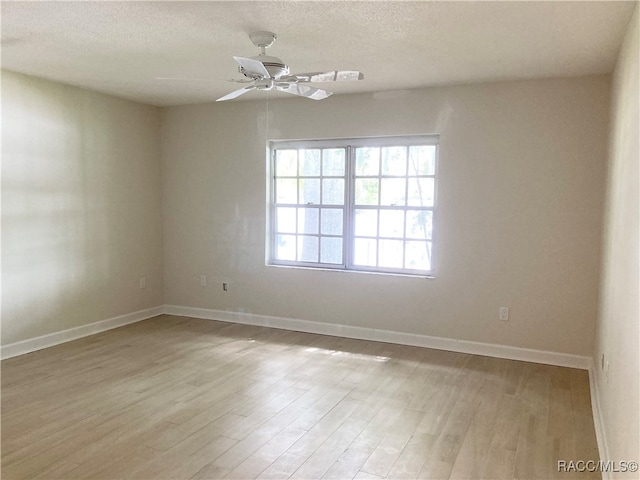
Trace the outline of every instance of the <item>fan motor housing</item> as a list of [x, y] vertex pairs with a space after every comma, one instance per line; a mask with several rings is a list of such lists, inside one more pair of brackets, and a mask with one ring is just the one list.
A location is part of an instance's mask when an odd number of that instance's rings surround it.
[[[290, 71], [288, 66], [279, 58], [265, 55], [260, 55], [251, 58], [260, 62], [264, 65], [266, 69], [269, 73], [272, 78], [277, 79], [284, 75], [287, 75]], [[243, 71], [242, 73], [249, 78], [252, 78]]]
[[273, 79], [262, 79], [260, 80], [256, 80], [254, 85], [257, 90], [262, 90], [264, 91], [273, 89], [274, 83]]

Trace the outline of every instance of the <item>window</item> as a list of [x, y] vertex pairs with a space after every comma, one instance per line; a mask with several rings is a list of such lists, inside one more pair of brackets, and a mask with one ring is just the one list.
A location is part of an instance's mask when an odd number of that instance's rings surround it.
[[424, 275], [433, 275], [433, 221], [435, 210], [436, 186], [437, 136], [413, 136], [365, 139], [271, 142], [271, 209], [270, 264]]

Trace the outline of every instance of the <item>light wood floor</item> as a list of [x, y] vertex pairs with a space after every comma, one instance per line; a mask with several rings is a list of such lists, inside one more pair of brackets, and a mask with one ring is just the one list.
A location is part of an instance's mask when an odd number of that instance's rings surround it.
[[163, 316], [2, 362], [2, 478], [7, 479], [116, 479], [120, 478], [153, 479], [257, 478], [264, 479], [491, 478], [598, 478], [598, 475], [557, 473], [557, 460], [598, 460], [586, 371], [448, 352], [170, 316]]

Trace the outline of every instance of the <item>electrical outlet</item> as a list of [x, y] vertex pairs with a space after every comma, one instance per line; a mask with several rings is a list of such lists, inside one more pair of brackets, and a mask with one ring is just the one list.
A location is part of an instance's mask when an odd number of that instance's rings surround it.
[[509, 308], [507, 307], [500, 307], [499, 312], [499, 320], [504, 321], [508, 321], [509, 319]]
[[200, 275], [200, 286], [205, 287], [207, 284], [207, 276], [205, 275]]
[[141, 276], [139, 280], [139, 288], [141, 289], [145, 289], [146, 287], [146, 280], [147, 280], [145, 276]]

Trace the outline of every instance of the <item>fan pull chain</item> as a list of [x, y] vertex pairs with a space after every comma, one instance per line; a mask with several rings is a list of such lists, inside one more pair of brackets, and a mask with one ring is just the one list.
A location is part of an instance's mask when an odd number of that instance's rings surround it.
[[269, 129], [269, 103], [270, 91], [267, 91], [266, 102], [266, 119], [265, 140], [265, 145], [268, 145]]

